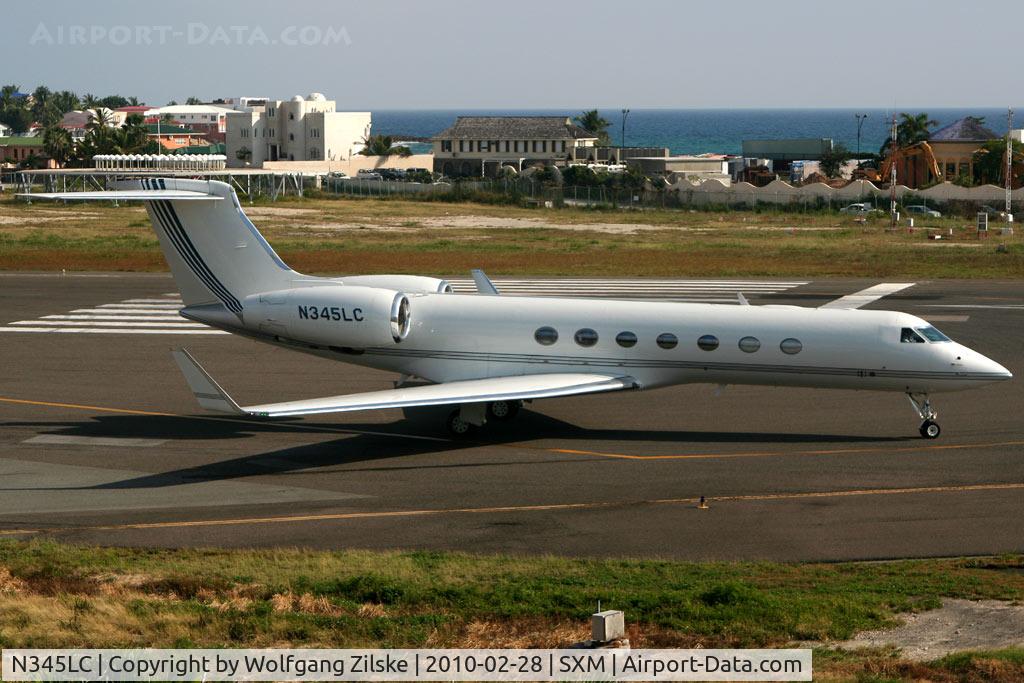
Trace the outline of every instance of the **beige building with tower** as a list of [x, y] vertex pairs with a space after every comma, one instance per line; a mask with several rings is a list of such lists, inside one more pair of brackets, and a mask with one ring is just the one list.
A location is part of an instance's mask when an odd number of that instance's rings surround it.
[[226, 116], [226, 153], [228, 167], [249, 166], [259, 168], [266, 162], [339, 162], [348, 161], [363, 148], [363, 140], [370, 135], [371, 112], [337, 112], [335, 101], [326, 99], [322, 93], [313, 93], [305, 98], [298, 95], [287, 101], [269, 100], [262, 106], [253, 106], [250, 111], [229, 112]]

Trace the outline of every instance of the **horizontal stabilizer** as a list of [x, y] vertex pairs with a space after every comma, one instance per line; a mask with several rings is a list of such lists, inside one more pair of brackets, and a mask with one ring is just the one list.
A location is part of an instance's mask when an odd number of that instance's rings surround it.
[[173, 356], [201, 407], [214, 411], [240, 414], [244, 412], [205, 371], [186, 349], [178, 349], [171, 352]]
[[468, 380], [339, 396], [239, 407], [205, 371], [186, 350], [178, 350], [173, 353], [200, 405], [212, 410], [264, 417], [280, 417], [381, 409], [549, 398], [637, 388], [637, 383], [632, 377], [582, 373], [568, 373], [529, 375]]
[[156, 189], [152, 190], [139, 189], [137, 190], [121, 190], [99, 191], [44, 193], [20, 193], [16, 196], [32, 199], [68, 200], [72, 201], [151, 201], [164, 200], [187, 201], [219, 201], [223, 197], [196, 191]]

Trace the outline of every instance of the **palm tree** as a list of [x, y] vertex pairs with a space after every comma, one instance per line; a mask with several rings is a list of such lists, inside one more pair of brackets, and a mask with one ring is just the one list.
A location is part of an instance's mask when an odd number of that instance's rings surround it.
[[100, 107], [95, 109], [90, 113], [86, 128], [89, 131], [95, 131], [105, 128], [109, 128], [112, 124], [114, 119], [113, 114], [109, 109]]
[[20, 91], [20, 86], [11, 84], [0, 87], [0, 110], [6, 110], [14, 106], [15, 102], [14, 94]]
[[80, 109], [81, 103], [78, 97], [74, 92], [68, 90], [64, 90], [52, 94], [51, 101], [56, 111], [62, 115], [68, 112]]
[[382, 135], [370, 135], [363, 140], [364, 148], [358, 153], [364, 156], [387, 156], [392, 155], [407, 156], [411, 156], [411, 150], [405, 146], [395, 146], [392, 136]]
[[32, 113], [34, 118], [38, 121], [42, 121], [44, 117], [48, 114], [47, 110], [50, 105], [52, 97], [52, 92], [45, 86], [40, 85], [32, 92]]
[[[921, 113], [914, 115], [904, 112], [900, 116], [897, 128], [897, 148], [902, 149], [930, 139], [930, 128], [936, 126], [940, 122], [929, 118], [928, 113]], [[889, 150], [892, 140], [890, 135], [884, 142], [880, 151], [880, 156], [885, 157], [889, 155]]]
[[598, 137], [599, 144], [609, 144], [609, 135], [607, 131], [610, 125], [609, 121], [601, 117], [597, 109], [585, 111], [575, 118], [576, 123], [582, 128], [594, 134]]
[[62, 166], [74, 155], [75, 147], [70, 131], [57, 125], [51, 125], [46, 128], [44, 132], [44, 149], [49, 157]]
[[90, 93], [86, 93], [81, 99], [80, 103], [83, 109], [94, 109], [101, 105], [101, 100], [94, 95]]

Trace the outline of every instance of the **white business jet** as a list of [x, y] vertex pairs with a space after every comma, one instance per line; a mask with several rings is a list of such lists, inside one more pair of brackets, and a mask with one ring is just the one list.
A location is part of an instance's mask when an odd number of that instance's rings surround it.
[[[183, 299], [182, 316], [235, 334], [314, 355], [400, 373], [403, 380], [392, 390], [240, 407], [184, 349], [173, 353], [200, 405], [206, 409], [260, 417], [295, 416], [352, 411], [437, 405], [453, 406], [446, 425], [454, 434], [464, 434], [492, 419], [511, 419], [525, 400], [653, 388], [686, 383], [743, 384], [904, 392], [920, 416], [920, 435], [931, 440], [941, 433], [928, 394], [973, 388], [1013, 377], [1002, 365], [949, 339], [923, 319], [899, 312], [768, 305], [725, 305], [501, 296], [484, 274], [476, 270], [477, 295], [456, 295], [442, 278], [401, 275], [373, 275], [331, 278], [305, 276], [287, 267], [247, 218], [232, 187], [222, 182], [155, 178], [120, 182], [113, 191], [29, 195], [43, 199], [143, 201]], [[403, 386], [412, 377], [429, 383]]]

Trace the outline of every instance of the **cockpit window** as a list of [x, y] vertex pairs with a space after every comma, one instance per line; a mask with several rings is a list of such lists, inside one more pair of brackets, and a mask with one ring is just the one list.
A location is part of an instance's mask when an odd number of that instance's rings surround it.
[[931, 342], [950, 342], [951, 340], [933, 326], [926, 326], [928, 327], [917, 328], [917, 331], [926, 337]]
[[912, 328], [902, 328], [901, 332], [900, 341], [902, 343], [925, 343], [925, 339]]

